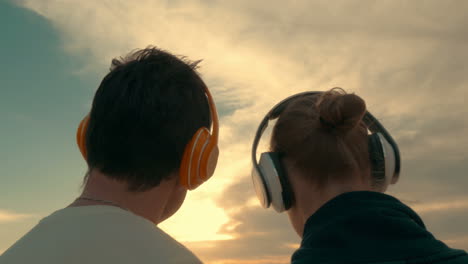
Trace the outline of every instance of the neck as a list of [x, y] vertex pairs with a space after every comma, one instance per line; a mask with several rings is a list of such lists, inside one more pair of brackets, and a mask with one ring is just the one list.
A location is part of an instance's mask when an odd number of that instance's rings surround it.
[[304, 226], [307, 220], [321, 207], [326, 203], [341, 194], [354, 191], [370, 191], [372, 190], [370, 186], [366, 184], [357, 182], [349, 183], [331, 183], [326, 186], [321, 188], [310, 186], [305, 186], [295, 194], [296, 202], [294, 208], [290, 213], [295, 214], [296, 224], [295, 228], [298, 234], [302, 237]]
[[121, 207], [154, 223], [158, 224], [165, 219], [164, 213], [173, 188], [174, 181], [162, 181], [161, 184], [147, 191], [139, 192], [132, 192], [128, 191], [128, 184], [124, 182], [112, 179], [98, 170], [94, 169], [90, 171], [89, 176], [82, 193], [78, 198], [83, 197], [92, 199], [77, 199], [68, 207], [95, 205], [108, 205]]
[[301, 202], [302, 212], [302, 217], [304, 224], [311, 215], [312, 215], [321, 207], [326, 203], [336, 197], [344, 193], [355, 191], [370, 191], [369, 187], [357, 184], [350, 185], [342, 184], [344, 185], [336, 184], [332, 184], [321, 190], [317, 190], [313, 198], [308, 197], [308, 202]]

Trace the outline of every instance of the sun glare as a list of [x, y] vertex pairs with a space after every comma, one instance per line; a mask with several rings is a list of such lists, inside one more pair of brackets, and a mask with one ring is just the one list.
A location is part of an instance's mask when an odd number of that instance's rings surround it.
[[227, 223], [229, 219], [224, 210], [216, 206], [214, 202], [209, 199], [197, 199], [193, 197], [187, 197], [181, 209], [173, 216], [158, 226], [179, 241], [186, 242], [221, 240], [233, 239], [230, 235], [223, 234], [219, 234], [218, 231], [223, 224]]

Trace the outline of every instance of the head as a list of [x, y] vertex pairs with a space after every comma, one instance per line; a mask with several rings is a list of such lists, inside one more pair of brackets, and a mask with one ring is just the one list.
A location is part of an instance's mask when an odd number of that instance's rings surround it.
[[197, 62], [189, 62], [183, 57], [177, 57], [165, 51], [152, 47], [132, 52], [126, 56], [113, 60], [110, 71], [104, 78], [96, 92], [93, 102], [85, 137], [86, 157], [90, 173], [97, 171], [112, 180], [124, 183], [128, 191], [137, 194], [159, 187], [174, 188], [167, 208], [168, 214], [173, 214], [182, 205], [186, 192], [179, 182], [179, 170], [185, 147], [197, 130], [203, 127], [210, 127], [210, 110], [205, 92], [206, 86], [196, 71]]
[[291, 222], [298, 234], [302, 235], [303, 226], [308, 217], [327, 201], [344, 192], [360, 190], [371, 190], [382, 191], [386, 188], [381, 181], [371, 178], [371, 167], [368, 146], [368, 129], [362, 119], [366, 112], [366, 105], [363, 99], [354, 94], [348, 94], [340, 88], [335, 88], [329, 91], [314, 95], [299, 97], [290, 102], [280, 115], [273, 129], [271, 140], [271, 151], [280, 153], [282, 164], [294, 194], [292, 207], [288, 211]]

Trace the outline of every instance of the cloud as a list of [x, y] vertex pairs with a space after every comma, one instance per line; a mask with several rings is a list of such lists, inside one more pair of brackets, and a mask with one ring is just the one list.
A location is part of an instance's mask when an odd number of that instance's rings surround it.
[[8, 211], [0, 209], [0, 223], [5, 223], [12, 222], [21, 221], [28, 218], [33, 217], [34, 217], [34, 215], [28, 214], [21, 214]]
[[431, 203], [429, 203], [417, 204], [413, 206], [413, 209], [419, 213], [426, 213], [444, 211], [445, 214], [447, 210], [448, 211], [451, 210], [455, 210], [468, 209], [468, 198], [464, 197], [466, 198], [457, 199], [450, 201]]
[[[400, 144], [403, 160], [403, 169], [400, 183], [391, 189], [391, 193], [404, 200], [425, 202], [414, 205], [432, 225], [434, 234], [449, 238], [450, 215], [466, 207], [465, 195], [468, 182], [466, 174], [468, 167], [468, 109], [465, 104], [468, 97], [468, 44], [468, 18], [465, 11], [468, 7], [468, 2], [454, 1], [440, 1], [410, 2], [401, 0], [363, 1], [338, 0], [334, 1], [289, 1], [286, 7], [283, 1], [231, 1], [211, 0], [159, 1], [141, 0], [137, 5], [131, 1], [102, 1], [20, 0], [19, 4], [47, 18], [61, 32], [64, 48], [72, 54], [85, 58], [87, 64], [77, 71], [90, 72], [107, 68], [112, 58], [133, 49], [153, 44], [193, 59], [203, 59], [201, 73], [213, 92], [221, 114], [220, 161], [214, 178], [195, 192], [191, 193], [189, 198], [210, 205], [205, 208], [207, 215], [222, 208], [228, 216], [218, 223], [220, 234], [229, 235], [234, 239], [208, 243], [192, 241], [190, 245], [201, 255], [214, 263], [231, 259], [254, 262], [288, 255], [294, 250], [289, 246], [298, 242], [284, 215], [279, 215], [252, 205], [253, 191], [250, 185], [250, 145], [259, 120], [277, 101], [296, 92], [308, 90], [323, 90], [338, 86], [357, 93], [366, 100], [369, 110], [383, 122]], [[445, 202], [452, 198], [462, 199], [454, 203]], [[186, 208], [186, 215], [199, 213]], [[468, 235], [468, 230], [462, 228], [460, 235]]]

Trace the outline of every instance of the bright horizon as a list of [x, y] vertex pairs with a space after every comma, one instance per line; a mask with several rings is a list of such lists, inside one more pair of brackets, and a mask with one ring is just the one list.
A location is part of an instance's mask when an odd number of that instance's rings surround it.
[[466, 32], [468, 3], [460, 1], [426, 1], [422, 2], [392, 1], [292, 1], [286, 6], [283, 1], [221, 1], [217, 0], [157, 1], [143, 0], [137, 5], [130, 1], [107, 1], [13, 0], [0, 2], [0, 54], [3, 59], [0, 70], [2, 137], [0, 141], [0, 165], [3, 169], [0, 186], [0, 253], [31, 229], [40, 219], [69, 204], [79, 193], [86, 168], [74, 141], [74, 134], [80, 120], [89, 111], [94, 92], [109, 67], [112, 58], [124, 55], [134, 49], [154, 45], [193, 60], [202, 59], [200, 72], [213, 94], [220, 116], [220, 157], [215, 175], [206, 183], [188, 195], [180, 211], [159, 226], [189, 248], [208, 264], [246, 263], [287, 263], [300, 242], [284, 214], [261, 209], [255, 197], [250, 178], [250, 149], [254, 133], [262, 117], [277, 102], [294, 93], [311, 90], [327, 90], [336, 86], [358, 94], [366, 101], [368, 109], [383, 122], [399, 144], [403, 159], [401, 181], [388, 192], [412, 206], [436, 237], [456, 248], [468, 249], [468, 178], [466, 172], [468, 168], [468, 109], [465, 102], [468, 97], [468, 36]]

